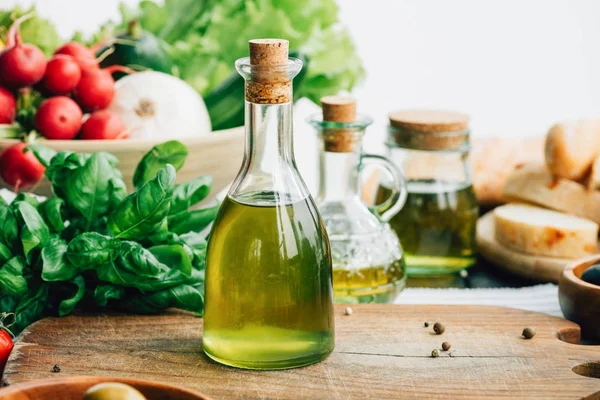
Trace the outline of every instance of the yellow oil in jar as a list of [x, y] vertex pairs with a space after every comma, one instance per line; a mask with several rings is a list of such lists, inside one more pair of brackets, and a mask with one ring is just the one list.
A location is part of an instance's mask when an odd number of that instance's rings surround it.
[[323, 359], [334, 350], [334, 324], [332, 304], [331, 253], [326, 233], [311, 199], [288, 199], [274, 192], [260, 192], [245, 195], [235, 200], [227, 197], [222, 205], [209, 240], [207, 252], [206, 298], [203, 344], [205, 352], [212, 358], [224, 364], [248, 369], [282, 369], [311, 364]]
[[[429, 180], [416, 180], [407, 182], [408, 196], [403, 209], [390, 221], [390, 225], [397, 234], [404, 250], [408, 275], [432, 275], [450, 273], [469, 267], [475, 263], [476, 247], [475, 231], [479, 210], [472, 186], [458, 183]], [[384, 186], [379, 186], [376, 202], [380, 203], [390, 195], [390, 189]]]
[[336, 303], [390, 303], [402, 291], [405, 285], [405, 269], [404, 260], [400, 259], [388, 265], [382, 266], [372, 266], [356, 269], [334, 268], [333, 271], [334, 291]]

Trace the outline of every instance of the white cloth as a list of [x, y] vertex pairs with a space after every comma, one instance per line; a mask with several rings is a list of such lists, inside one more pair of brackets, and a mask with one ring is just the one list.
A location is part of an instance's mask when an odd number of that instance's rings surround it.
[[563, 317], [558, 300], [558, 286], [553, 284], [543, 284], [520, 288], [477, 288], [471, 289], [445, 288], [441, 289], [433, 288], [407, 288], [395, 299], [395, 304], [441, 304], [464, 305], [490, 305], [510, 307], [544, 313], [559, 317]]

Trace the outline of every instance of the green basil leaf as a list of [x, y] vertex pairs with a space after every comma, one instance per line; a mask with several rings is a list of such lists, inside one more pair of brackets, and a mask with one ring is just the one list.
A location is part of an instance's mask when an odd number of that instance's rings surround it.
[[46, 245], [50, 238], [50, 232], [48, 227], [39, 213], [31, 204], [21, 201], [11, 204], [18, 219], [23, 225], [21, 228], [20, 237], [24, 255], [29, 258], [31, 251], [38, 248], [41, 248]]
[[83, 276], [78, 276], [69, 283], [76, 285], [76, 291], [72, 296], [61, 301], [58, 310], [58, 315], [62, 317], [72, 313], [72, 312], [83, 297], [85, 292], [85, 282]]
[[190, 232], [201, 232], [215, 219], [219, 211], [220, 205], [215, 205], [215, 206], [198, 210], [186, 211], [175, 214], [169, 215], [168, 220], [168, 227], [170, 231], [181, 235]]
[[[13, 255], [10, 249], [2, 243], [0, 241], [0, 263], [3, 263], [7, 261], [11, 258], [13, 257]], [[1, 310], [0, 310], [1, 313], [3, 311]]]
[[170, 214], [174, 214], [188, 210], [192, 206], [197, 204], [207, 197], [210, 191], [212, 184], [212, 177], [199, 177], [186, 183], [177, 185], [176, 184], [171, 202]]
[[141, 239], [146, 237], [161, 227], [169, 212], [170, 202], [173, 194], [173, 190], [175, 179], [175, 170], [173, 166], [168, 165], [158, 171], [156, 177], [147, 183], [135, 192], [125, 198], [108, 217], [108, 229], [115, 237], [125, 239]]
[[202, 292], [193, 286], [184, 284], [147, 294], [139, 294], [130, 296], [117, 303], [117, 307], [130, 312], [151, 314], [159, 312], [167, 308], [173, 307], [195, 312], [202, 312], [204, 305], [204, 297]]
[[110, 154], [101, 152], [91, 154], [79, 153], [60, 152], [52, 160], [46, 171], [46, 176], [52, 184], [55, 195], [63, 199], [67, 210], [69, 214], [73, 213], [84, 217], [87, 223], [85, 229], [89, 229], [98, 217], [105, 216], [113, 206], [125, 197], [126, 189], [121, 173], [116, 167], [118, 160]]
[[66, 200], [69, 205], [80, 213], [85, 219], [90, 224], [100, 217], [106, 214], [110, 211], [110, 206], [116, 202], [113, 197], [115, 194], [114, 186], [119, 185], [122, 189], [119, 193], [125, 193], [125, 186], [120, 173], [113, 165], [112, 159], [115, 158], [104, 153], [95, 153], [79, 168], [75, 169], [71, 175], [66, 191]]
[[167, 164], [171, 164], [178, 171], [184, 164], [188, 154], [187, 146], [176, 140], [172, 140], [155, 146], [142, 158], [135, 171], [133, 179], [134, 188], [140, 188], [155, 177], [160, 169], [164, 168]]
[[27, 146], [27, 149], [33, 152], [33, 153], [40, 162], [40, 163], [46, 167], [46, 168], [50, 166], [52, 159], [56, 156], [57, 152], [54, 150], [38, 144], [32, 144]]
[[49, 282], [56, 281], [67, 281], [72, 279], [77, 275], [78, 271], [76, 267], [69, 263], [66, 256], [67, 252], [67, 243], [62, 239], [57, 237], [51, 239], [48, 245], [43, 248], [41, 253], [42, 263], [42, 269], [41, 278], [45, 281]]
[[18, 302], [19, 298], [15, 296], [6, 295], [0, 294], [0, 312], [12, 313], [14, 312]]
[[62, 232], [65, 228], [65, 224], [63, 220], [62, 213], [62, 209], [64, 205], [64, 201], [58, 197], [52, 197], [39, 204], [38, 211], [41, 215], [51, 231], [51, 232], [58, 233]]
[[27, 281], [23, 276], [23, 272], [25, 265], [24, 259], [20, 256], [16, 256], [7, 261], [0, 269], [0, 289], [2, 293], [6, 295], [17, 296], [17, 297], [25, 295], [27, 292]]
[[127, 241], [121, 241], [121, 247], [116, 258], [110, 262], [99, 266], [96, 270], [98, 278], [102, 281], [126, 287], [134, 287], [144, 291], [153, 291], [160, 290], [187, 282], [194, 278], [186, 276], [177, 268], [170, 268], [166, 265], [162, 264], [150, 251], [142, 247], [139, 243]]
[[31, 205], [35, 208], [37, 208], [40, 203], [39, 199], [35, 196], [31, 194], [23, 192], [19, 192], [16, 196], [12, 203], [15, 203], [21, 201], [25, 202]]
[[11, 330], [16, 334], [34, 322], [42, 318], [48, 297], [48, 287], [45, 283], [35, 288], [32, 287], [27, 294], [20, 299], [18, 304], [15, 309], [15, 324], [11, 326]]
[[13, 208], [6, 205], [0, 205], [0, 221], [2, 221], [2, 227], [0, 230], [0, 241], [15, 254], [17, 251], [17, 245], [19, 234], [18, 225], [17, 220], [13, 212]]
[[118, 300], [122, 299], [125, 294], [125, 288], [119, 286], [108, 284], [101, 284], [96, 287], [94, 294], [94, 299], [97, 305], [102, 307], [106, 307], [110, 300]]
[[90, 269], [109, 263], [116, 255], [120, 248], [120, 241], [114, 239], [95, 232], [84, 233], [74, 238], [68, 245], [66, 254], [68, 261], [76, 267], [83, 270]]
[[148, 249], [156, 258], [161, 263], [171, 268], [179, 269], [180, 272], [187, 277], [191, 277], [192, 267], [191, 259], [183, 246], [175, 244], [171, 245], [162, 245], [154, 246]]

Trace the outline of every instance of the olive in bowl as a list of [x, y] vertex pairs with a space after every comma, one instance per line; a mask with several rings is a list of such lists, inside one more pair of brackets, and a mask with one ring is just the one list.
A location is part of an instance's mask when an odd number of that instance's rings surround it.
[[561, 275], [559, 282], [559, 302], [564, 315], [568, 319], [580, 325], [583, 337], [596, 341], [600, 340], [600, 255], [596, 255], [580, 260], [576, 261], [566, 266]]

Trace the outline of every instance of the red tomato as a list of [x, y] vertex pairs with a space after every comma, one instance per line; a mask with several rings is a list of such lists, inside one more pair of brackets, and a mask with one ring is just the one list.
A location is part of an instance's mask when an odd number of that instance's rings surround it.
[[13, 341], [10, 335], [4, 330], [0, 329], [0, 376], [4, 369], [7, 360], [14, 346]]

